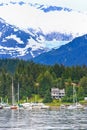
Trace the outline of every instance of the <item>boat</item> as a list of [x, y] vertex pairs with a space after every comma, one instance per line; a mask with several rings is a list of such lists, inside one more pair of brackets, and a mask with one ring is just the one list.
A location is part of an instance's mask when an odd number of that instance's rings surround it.
[[60, 111], [62, 109], [66, 109], [66, 106], [63, 104], [60, 105]]
[[2, 102], [2, 96], [1, 98], [0, 109], [3, 109]]
[[0, 105], [0, 109], [3, 109], [3, 107], [4, 106]]
[[20, 97], [19, 92], [20, 94], [19, 90], [20, 92], [19, 85], [19, 81], [18, 83], [18, 102], [17, 100], [18, 105], [18, 109], [23, 109], [23, 105], [21, 104], [20, 103]]
[[5, 109], [9, 109], [10, 107], [8, 103], [8, 99], [7, 98], [7, 102], [3, 102], [2, 97], [1, 98], [0, 109], [3, 109], [1, 108]]
[[18, 109], [18, 105], [15, 104], [15, 99], [14, 92], [13, 79], [12, 77], [12, 105], [9, 107], [12, 109]]
[[68, 105], [68, 109], [72, 109], [70, 110], [75, 109], [82, 109], [84, 107], [79, 103], [75, 103], [77, 104], [73, 104], [69, 106]]
[[49, 106], [44, 104], [45, 103], [40, 103], [38, 104], [40, 107], [40, 109], [49, 109]]
[[79, 103], [77, 101], [76, 90], [74, 84], [73, 86], [73, 104], [67, 107], [67, 109], [73, 110], [74, 109], [82, 109], [84, 107]]
[[18, 106], [16, 105], [11, 105], [11, 107], [9, 108], [14, 109], [18, 109]]
[[87, 110], [87, 106], [84, 106], [84, 110]]
[[2, 109], [10, 109], [10, 105], [7, 103], [3, 103], [0, 105], [4, 108]]
[[49, 109], [49, 106], [48, 106], [43, 103], [32, 103], [32, 109]]
[[49, 106], [46, 105], [42, 103], [33, 103], [35, 102], [31, 103], [33, 102], [29, 103], [27, 102], [28, 103], [23, 103], [22, 105], [24, 109], [31, 110], [36, 110], [45, 109], [49, 109]]
[[21, 104], [23, 108], [28, 110], [32, 110], [32, 104], [27, 102], [25, 103], [23, 103]]

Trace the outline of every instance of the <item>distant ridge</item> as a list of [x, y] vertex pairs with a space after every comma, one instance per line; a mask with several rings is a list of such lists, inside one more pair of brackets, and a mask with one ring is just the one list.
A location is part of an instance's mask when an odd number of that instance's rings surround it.
[[74, 66], [79, 65], [87, 65], [87, 34], [76, 38], [67, 44], [66, 45], [62, 45], [59, 49], [53, 49], [53, 50], [46, 53], [42, 54], [37, 57], [33, 59], [34, 61], [35, 62], [43, 64], [52, 65], [58, 63], [58, 64], [62, 64], [67, 66], [71, 66], [76, 65]]

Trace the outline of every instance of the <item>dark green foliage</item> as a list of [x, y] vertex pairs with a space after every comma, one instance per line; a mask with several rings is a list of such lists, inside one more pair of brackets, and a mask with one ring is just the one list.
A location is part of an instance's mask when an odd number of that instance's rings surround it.
[[18, 59], [0, 59], [0, 69], [4, 68], [5, 69], [9, 71], [10, 73], [14, 73], [15, 70], [17, 65], [18, 65], [19, 61]]
[[40, 88], [39, 88], [41, 96], [44, 97], [44, 95], [45, 95], [47, 91], [51, 89], [53, 85], [53, 78], [49, 71], [46, 71], [42, 76], [42, 77], [39, 82], [40, 84]]
[[55, 64], [54, 66], [49, 66], [37, 64], [31, 61], [26, 61], [15, 59], [3, 59], [5, 60], [0, 60], [0, 97], [1, 97], [6, 101], [7, 98], [11, 103], [11, 94], [12, 76], [14, 80], [14, 83], [15, 95], [17, 99], [18, 91], [18, 84], [19, 82], [20, 92], [20, 99], [26, 99], [26, 97], [30, 98], [32, 95], [33, 94], [37, 94], [44, 98], [44, 102], [50, 102], [52, 101], [50, 93], [51, 88], [53, 87], [57, 87], [61, 89], [65, 88], [66, 96], [61, 100], [71, 102], [72, 100], [72, 96], [73, 92], [72, 85], [73, 82], [80, 85], [76, 87], [76, 88], [78, 100], [80, 100], [84, 98], [84, 96], [87, 96], [87, 67], [85, 66], [78, 66], [66, 67], [62, 65]]
[[86, 97], [87, 95], [87, 77], [84, 76], [84, 77], [80, 79], [80, 86], [82, 87], [82, 91], [85, 95]]
[[69, 96], [66, 96], [62, 98], [62, 102], [66, 102], [71, 103], [69, 102], [73, 103], [73, 96], [67, 97]]
[[52, 102], [51, 94], [49, 90], [47, 91], [46, 92], [46, 93], [44, 97], [43, 103], [48, 103]]

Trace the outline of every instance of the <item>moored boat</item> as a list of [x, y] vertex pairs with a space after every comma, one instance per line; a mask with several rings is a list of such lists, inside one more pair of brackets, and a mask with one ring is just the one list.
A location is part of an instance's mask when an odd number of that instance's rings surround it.
[[22, 105], [24, 109], [30, 110], [43, 109], [49, 109], [49, 106], [46, 105], [42, 103], [23, 103]]
[[23, 108], [28, 110], [32, 110], [32, 104], [30, 103], [23, 103], [22, 106]]
[[3, 107], [4, 106], [0, 105], [0, 109], [3, 109]]
[[71, 109], [69, 110], [76, 109], [82, 109], [84, 107], [79, 103], [77, 101], [77, 97], [76, 93], [75, 86], [73, 86], [73, 104], [67, 107], [67, 109]]
[[18, 109], [18, 106], [16, 105], [11, 105], [11, 107], [9, 108], [14, 109]]
[[32, 107], [32, 109], [49, 109], [49, 106], [48, 106], [43, 103], [31, 103]]
[[3, 108], [4, 109], [10, 109], [10, 105], [6, 103], [2, 103], [1, 105]]
[[60, 110], [63, 109], [65, 109], [67, 107], [63, 104], [60, 105]]
[[81, 104], [77, 103], [78, 104], [73, 104], [67, 107], [67, 109], [72, 109], [70, 110], [75, 109], [82, 109], [83, 107]]
[[48, 106], [43, 103], [39, 103], [38, 105], [40, 106], [40, 109], [49, 109], [49, 106]]

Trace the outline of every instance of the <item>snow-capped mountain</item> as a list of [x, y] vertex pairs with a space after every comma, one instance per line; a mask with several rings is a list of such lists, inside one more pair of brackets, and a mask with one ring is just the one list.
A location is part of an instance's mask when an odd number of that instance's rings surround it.
[[53, 48], [57, 48], [64, 44], [65, 44], [70, 41], [74, 38], [80, 35], [86, 34], [87, 30], [87, 25], [86, 27], [87, 21], [87, 14], [76, 11], [73, 10], [67, 7], [56, 5], [48, 4], [31, 2], [30, 0], [24, 0], [26, 1], [20, 0], [0, 0], [0, 48], [0, 57], [17, 57], [26, 59], [30, 59], [37, 56], [42, 53], [48, 51]]
[[35, 35], [31, 33], [28, 32], [28, 33], [23, 30], [20, 30], [20, 29], [16, 27], [6, 23], [3, 19], [0, 19], [0, 58], [15, 58], [19, 57], [17, 58], [29, 59], [33, 58], [33, 57], [38, 55], [46, 51], [46, 49], [44, 45], [45, 44], [40, 43], [38, 38], [37, 35]]

